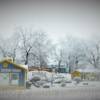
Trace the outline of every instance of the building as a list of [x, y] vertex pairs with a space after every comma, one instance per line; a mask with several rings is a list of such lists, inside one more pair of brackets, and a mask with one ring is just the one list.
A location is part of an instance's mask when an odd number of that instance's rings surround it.
[[54, 64], [47, 66], [53, 70], [55, 70], [55, 72], [62, 73], [69, 73], [69, 67], [68, 67], [65, 65], [60, 65], [60, 67], [57, 66], [59, 65], [55, 65]]
[[26, 86], [26, 82], [27, 78], [28, 67], [21, 65], [17, 65], [19, 64], [14, 63], [12, 59], [5, 59], [1, 61], [0, 62], [0, 86], [23, 86], [21, 87]]
[[67, 67], [60, 67], [62, 68], [57, 68], [57, 72], [62, 73], [69, 73], [69, 69], [68, 71]]
[[100, 81], [100, 69], [97, 69], [91, 66], [92, 67], [87, 67], [84, 69], [77, 69], [78, 72], [80, 72], [80, 76], [82, 80], [86, 80], [89, 81], [87, 80], [92, 81]]
[[77, 77], [81, 77], [81, 72], [79, 71], [75, 71], [71, 73], [72, 78]]
[[27, 70], [32, 71], [45, 71], [52, 72], [52, 68], [48, 68], [42, 67], [42, 68], [34, 66], [32, 66], [27, 68], [29, 69]]

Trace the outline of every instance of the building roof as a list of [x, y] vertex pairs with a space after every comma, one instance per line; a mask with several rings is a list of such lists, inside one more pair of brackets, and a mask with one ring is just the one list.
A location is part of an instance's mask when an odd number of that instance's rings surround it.
[[77, 69], [77, 71], [82, 72], [100, 72], [100, 69], [97, 69], [93, 67], [88, 67], [84, 69]]
[[4, 60], [0, 61], [0, 63], [2, 63], [7, 62], [5, 63], [13, 64], [15, 67], [20, 68], [26, 71], [28, 71], [28, 66], [24, 65], [20, 65], [15, 63], [15, 62], [10, 61], [6, 59], [7, 60]]

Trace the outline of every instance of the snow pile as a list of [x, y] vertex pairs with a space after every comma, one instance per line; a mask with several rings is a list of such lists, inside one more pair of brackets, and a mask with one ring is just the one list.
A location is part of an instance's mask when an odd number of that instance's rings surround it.
[[28, 76], [29, 80], [33, 78], [35, 76], [37, 76], [41, 78], [41, 80], [46, 80], [44, 79], [51, 80], [54, 79], [52, 80], [58, 79], [62, 79], [62, 78], [67, 81], [71, 81], [71, 74], [65, 73], [57, 73], [44, 71], [30, 71], [28, 74]]
[[21, 67], [27, 70], [28, 70], [28, 66], [26, 65], [24, 65], [20, 64]]
[[[54, 86], [58, 86], [58, 84], [61, 88], [62, 87], [66, 86], [66, 83], [71, 83], [72, 79], [71, 78], [71, 74], [65, 73], [58, 73], [43, 71], [30, 71], [28, 74], [28, 78], [32, 83], [35, 87], [39, 87], [48, 88], [52, 86], [53, 87]], [[41, 80], [36, 81], [33, 79], [38, 79], [38, 78]]]
[[52, 77], [52, 73], [45, 71], [32, 71], [28, 72], [28, 78], [29, 80], [33, 78], [34, 76], [38, 76], [39, 77], [43, 80], [46, 79], [50, 79]]
[[57, 81], [63, 81], [68, 82], [72, 80], [71, 75], [72, 74], [64, 73], [57, 73], [57, 75], [56, 73], [54, 77], [56, 80], [55, 81], [59, 80]]

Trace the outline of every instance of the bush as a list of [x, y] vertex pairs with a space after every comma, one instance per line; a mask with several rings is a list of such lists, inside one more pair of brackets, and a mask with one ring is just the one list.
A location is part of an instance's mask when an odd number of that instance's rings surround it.
[[83, 85], [88, 85], [88, 83], [83, 83]]
[[76, 81], [76, 85], [77, 84], [81, 82], [81, 78], [80, 77], [76, 77], [75, 76], [74, 81]]
[[41, 86], [43, 86], [43, 84], [44, 84], [48, 81], [44, 81], [40, 80], [40, 81], [35, 82]]
[[33, 84], [29, 81], [27, 81], [26, 83], [26, 87], [28, 90], [31, 86]]
[[65, 87], [66, 85], [66, 83], [61, 83], [61, 87]]
[[56, 79], [52, 82], [54, 83], [58, 83], [59, 84], [64, 80], [60, 78], [61, 79]]
[[43, 88], [50, 88], [50, 84], [45, 84], [44, 83]]
[[41, 86], [36, 82], [33, 84], [34, 86], [39, 88]]
[[44, 88], [50, 88], [50, 86], [46, 85], [44, 86], [42, 87]]
[[41, 80], [42, 79], [38, 76], [34, 76], [30, 81], [33, 83]]

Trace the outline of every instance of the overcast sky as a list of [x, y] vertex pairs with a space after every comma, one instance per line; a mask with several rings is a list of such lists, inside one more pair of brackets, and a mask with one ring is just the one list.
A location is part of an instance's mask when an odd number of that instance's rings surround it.
[[[9, 2], [1, 2], [0, 0], [0, 35], [4, 36], [6, 37], [11, 35], [14, 31], [16, 27], [24, 27], [31, 28], [35, 30], [42, 30], [48, 33], [51, 38], [55, 41], [59, 41], [58, 40], [63, 38], [66, 35], [71, 35], [76, 37], [89, 39], [95, 37], [99, 37], [100, 31], [100, 3], [96, 1], [100, 1], [98, 0], [77, 0], [79, 1], [73, 0], [32, 0], [25, 0], [19, 1], [21, 0], [16, 0], [16, 2], [10, 2], [10, 0], [7, 1]], [[79, 2], [80, 1], [82, 2]]]

